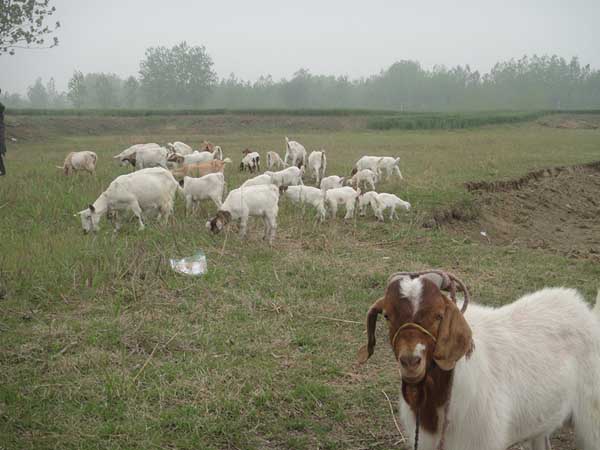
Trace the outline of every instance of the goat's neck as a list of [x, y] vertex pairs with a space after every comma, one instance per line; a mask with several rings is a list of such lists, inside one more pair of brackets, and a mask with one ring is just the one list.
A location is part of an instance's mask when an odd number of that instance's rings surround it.
[[404, 400], [410, 407], [415, 416], [419, 411], [421, 427], [428, 432], [434, 434], [441, 430], [438, 411], [448, 400], [452, 386], [452, 371], [444, 371], [435, 365], [429, 369], [425, 378], [422, 382], [416, 385], [402, 384], [402, 393]]
[[97, 199], [94, 203], [93, 205], [95, 210], [95, 214], [103, 215], [104, 214], [108, 211], [108, 202], [103, 192]]

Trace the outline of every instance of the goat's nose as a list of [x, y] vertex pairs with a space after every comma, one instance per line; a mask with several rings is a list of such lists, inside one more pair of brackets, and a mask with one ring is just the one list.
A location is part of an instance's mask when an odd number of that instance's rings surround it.
[[403, 356], [400, 358], [400, 362], [403, 368], [413, 368], [419, 365], [421, 361], [421, 357], [419, 356]]

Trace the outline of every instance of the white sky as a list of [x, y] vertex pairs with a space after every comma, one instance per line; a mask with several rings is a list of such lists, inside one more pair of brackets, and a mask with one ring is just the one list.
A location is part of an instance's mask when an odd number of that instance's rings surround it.
[[464, 0], [460, 1], [438, 0], [319, 0], [186, 1], [180, 0], [53, 0], [57, 10], [52, 20], [61, 20], [62, 27], [58, 33], [60, 47], [48, 50], [20, 50], [16, 56], [0, 55], [0, 87], [4, 91], [24, 93], [39, 75], [46, 81], [53, 75], [59, 90], [64, 90], [73, 71], [92, 72], [112, 72], [124, 77], [136, 74], [146, 47], [161, 45], [171, 46], [185, 40], [191, 45], [205, 45], [214, 62], [219, 77], [227, 77], [232, 71], [240, 78], [254, 80], [264, 74], [271, 74], [274, 79], [289, 78], [298, 68], [307, 68], [314, 74], [348, 75], [352, 78], [374, 74], [401, 59], [418, 60], [427, 69], [438, 63], [449, 66], [469, 64], [473, 68], [486, 73], [495, 62], [528, 54], [557, 54], [568, 59], [577, 55], [581, 62], [600, 69], [600, 0]]

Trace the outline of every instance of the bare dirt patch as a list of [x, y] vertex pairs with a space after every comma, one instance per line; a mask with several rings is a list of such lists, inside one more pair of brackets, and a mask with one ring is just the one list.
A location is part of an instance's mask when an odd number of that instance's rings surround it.
[[574, 115], [570, 114], [569, 115], [559, 114], [557, 115], [551, 115], [540, 118], [537, 122], [541, 125], [553, 128], [570, 129], [596, 129], [600, 128], [600, 114], [579, 114]]
[[589, 164], [565, 167], [558, 167], [531, 172], [520, 178], [512, 180], [491, 182], [473, 182], [465, 184], [467, 188], [476, 195], [475, 208], [477, 214], [467, 220], [448, 220], [446, 225], [452, 230], [473, 239], [494, 244], [543, 249], [570, 257], [600, 260], [600, 161]]

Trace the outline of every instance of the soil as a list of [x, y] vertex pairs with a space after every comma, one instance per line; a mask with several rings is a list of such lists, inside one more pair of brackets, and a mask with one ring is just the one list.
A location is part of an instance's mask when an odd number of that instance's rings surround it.
[[553, 128], [570, 129], [596, 129], [600, 128], [600, 114], [559, 114], [555, 115], [551, 115], [540, 118], [537, 122], [541, 125]]
[[600, 161], [591, 164], [565, 167], [558, 167], [532, 172], [521, 178], [507, 181], [466, 183], [466, 187], [476, 195], [475, 207], [476, 214], [469, 216], [467, 220], [454, 220], [456, 215], [448, 214], [447, 223], [442, 225], [465, 237], [494, 245], [536, 248], [564, 255], [570, 258], [583, 258], [600, 262]]

